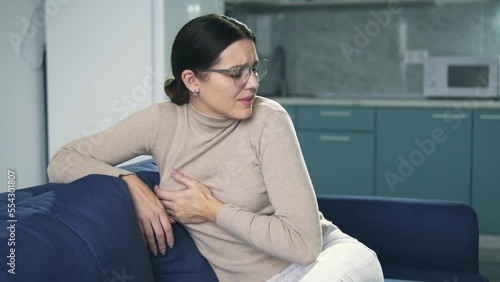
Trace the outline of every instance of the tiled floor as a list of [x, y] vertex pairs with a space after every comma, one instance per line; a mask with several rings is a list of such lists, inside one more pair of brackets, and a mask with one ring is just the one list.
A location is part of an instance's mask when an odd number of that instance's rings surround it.
[[489, 278], [490, 282], [500, 282], [500, 235], [493, 235], [481, 234], [479, 240], [479, 251], [480, 269], [480, 273]]

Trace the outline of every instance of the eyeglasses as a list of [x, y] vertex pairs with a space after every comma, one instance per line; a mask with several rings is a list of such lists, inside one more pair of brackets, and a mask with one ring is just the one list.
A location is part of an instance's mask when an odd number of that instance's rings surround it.
[[255, 66], [243, 65], [239, 66], [229, 69], [198, 69], [195, 71], [214, 72], [228, 74], [232, 77], [236, 86], [240, 87], [246, 84], [250, 76], [250, 72], [254, 73], [259, 82], [264, 78], [266, 74], [268, 69], [268, 65], [269, 61], [266, 59], [259, 61]]

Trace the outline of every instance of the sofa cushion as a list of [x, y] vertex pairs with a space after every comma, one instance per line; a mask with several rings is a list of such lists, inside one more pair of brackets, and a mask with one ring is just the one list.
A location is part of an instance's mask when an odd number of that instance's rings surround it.
[[156, 256], [150, 254], [154, 275], [155, 281], [159, 282], [168, 281], [184, 282], [201, 281], [207, 282], [218, 281], [216, 275], [206, 259], [202, 256], [191, 237], [184, 227], [180, 224], [173, 224], [172, 227], [175, 241], [173, 249], [168, 248], [164, 256], [160, 255]]
[[[153, 281], [153, 274], [147, 250], [140, 237], [135, 211], [125, 182], [117, 178], [99, 175], [90, 175], [53, 190], [16, 202], [15, 243], [15, 258], [16, 274], [11, 276], [6, 270], [0, 273], [0, 281], [126, 281], [136, 277], [141, 281]], [[0, 237], [4, 242], [10, 235], [6, 225], [11, 225], [7, 221], [6, 214], [2, 213], [0, 220], [1, 224]], [[3, 242], [0, 247], [2, 258], [11, 254]]]

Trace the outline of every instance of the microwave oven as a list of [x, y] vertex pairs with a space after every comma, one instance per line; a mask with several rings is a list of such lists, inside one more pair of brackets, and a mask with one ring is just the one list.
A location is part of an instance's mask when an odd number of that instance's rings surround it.
[[428, 57], [424, 65], [424, 96], [429, 97], [460, 98], [499, 98], [499, 68], [500, 62], [499, 57], [467, 56], [439, 56], [437, 57]]

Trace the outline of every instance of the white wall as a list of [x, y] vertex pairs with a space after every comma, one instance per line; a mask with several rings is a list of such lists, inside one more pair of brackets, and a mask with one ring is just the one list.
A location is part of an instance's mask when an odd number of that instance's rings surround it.
[[[102, 129], [116, 122], [131, 113], [152, 103], [151, 84], [163, 84], [162, 74], [156, 75], [153, 59], [152, 20], [152, 1], [126, 1], [108, 0], [104, 1], [60, 0], [0, 0], [0, 85], [2, 85], [0, 111], [2, 119], [0, 157], [1, 168], [6, 178], [8, 168], [17, 172], [17, 188], [23, 188], [47, 182], [46, 172], [47, 159], [61, 146], [74, 139]], [[51, 61], [47, 63], [50, 74], [48, 103], [50, 108], [47, 114], [51, 132], [51, 150], [48, 155], [46, 139], [46, 121], [43, 70], [40, 66], [47, 28], [49, 41], [47, 53]], [[0, 192], [6, 191], [7, 187], [1, 184]], [[145, 87], [148, 93], [143, 95]]]
[[[43, 53], [43, 40], [44, 36], [43, 23], [43, 18], [37, 19], [30, 32], [27, 32], [32, 13], [40, 1], [32, 0], [0, 0], [0, 83], [1, 87], [0, 94], [1, 99], [0, 106], [1, 131], [0, 152], [0, 174], [4, 178], [0, 178], [0, 192], [6, 192], [7, 170], [12, 169], [16, 172], [17, 188], [23, 188], [46, 183], [46, 164], [45, 119], [43, 81], [43, 71], [39, 66]], [[23, 35], [28, 37], [21, 47], [20, 42]]]
[[173, 42], [178, 32], [186, 22], [194, 18], [199, 16], [212, 13], [217, 14], [224, 14], [224, 0], [185, 0], [181, 1], [173, 0], [166, 0], [162, 2], [164, 6], [163, 9], [164, 28], [165, 26], [164, 35], [164, 53], [165, 59], [168, 63], [166, 69], [167, 73], [171, 76], [170, 61], [170, 56]]
[[152, 1], [92, 0], [68, 0], [67, 4], [59, 12], [57, 16], [48, 19], [47, 28], [48, 123], [49, 145], [50, 158], [60, 147], [73, 140], [107, 128], [134, 112], [153, 103], [153, 85], [163, 85], [164, 74], [155, 75], [153, 57]]
[[123, 119], [130, 114], [147, 106], [156, 101], [165, 100], [166, 96], [163, 92], [163, 84], [170, 71], [169, 62], [171, 45], [178, 30], [190, 19], [205, 13], [223, 13], [224, 7], [222, 0], [163, 0], [138, 1], [108, 0], [63, 0], [68, 3], [53, 17], [48, 17], [47, 30], [48, 101], [48, 145], [50, 158], [63, 145], [77, 138], [103, 130]]
[[[163, 83], [170, 70], [169, 64], [171, 45], [178, 30], [189, 20], [201, 14], [224, 12], [223, 0], [163, 0], [138, 1], [106, 0], [0, 0], [0, 77], [1, 93], [0, 114], [2, 118], [0, 156], [1, 169], [6, 178], [8, 168], [17, 172], [17, 186], [21, 188], [46, 183], [47, 156], [51, 157], [57, 149], [70, 141], [108, 127], [130, 114], [156, 101], [164, 100]], [[43, 70], [39, 67], [45, 36], [47, 41], [48, 95], [48, 124], [49, 145], [45, 143], [46, 137], [44, 83]], [[20, 37], [28, 35], [21, 48], [17, 45]], [[27, 27], [30, 21], [34, 22], [29, 33]], [[8, 187], [1, 185], [0, 192], [5, 191]], [[15, 40], [13, 45], [9, 39]]]

